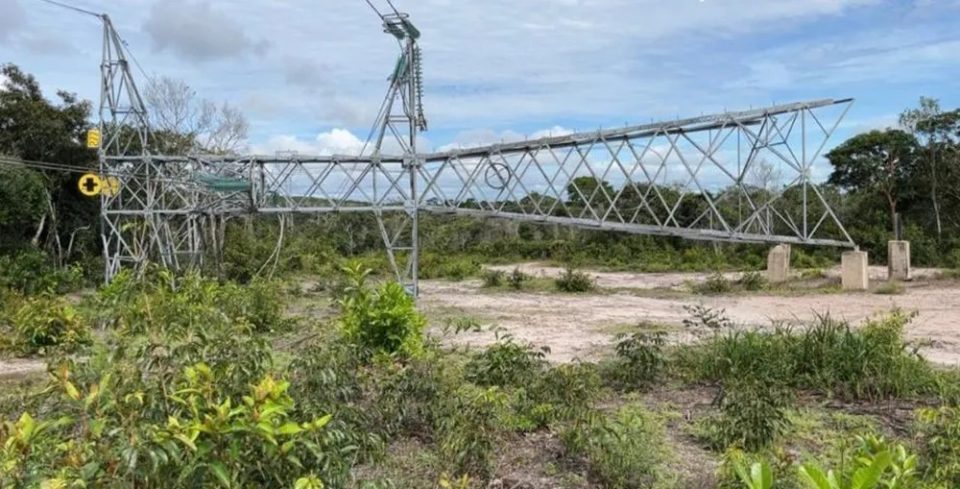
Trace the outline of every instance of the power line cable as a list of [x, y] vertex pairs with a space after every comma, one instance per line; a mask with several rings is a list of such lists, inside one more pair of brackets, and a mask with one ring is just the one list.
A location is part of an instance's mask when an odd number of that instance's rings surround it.
[[80, 13], [93, 16], [102, 19], [104, 14], [94, 12], [81, 8], [77, 7], [64, 3], [59, 2], [54, 0], [39, 0], [42, 2], [50, 4], [56, 6], [74, 11]]
[[382, 20], [384, 20], [384, 16], [373, 4], [370, 0], [365, 0], [365, 1], [370, 7], [381, 19]]

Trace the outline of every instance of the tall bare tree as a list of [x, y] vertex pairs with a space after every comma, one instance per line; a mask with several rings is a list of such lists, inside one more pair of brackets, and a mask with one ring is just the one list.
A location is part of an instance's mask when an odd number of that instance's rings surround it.
[[938, 100], [921, 96], [918, 108], [908, 109], [901, 113], [899, 120], [901, 126], [924, 143], [925, 157], [922, 159], [924, 163], [926, 178], [929, 188], [938, 242], [942, 237], [942, 224], [939, 191], [941, 158], [938, 150], [944, 136], [934, 122], [938, 120], [942, 112]]
[[218, 154], [236, 153], [240, 150], [247, 136], [248, 122], [241, 111], [225, 102], [219, 105], [209, 100], [199, 98], [195, 90], [183, 81], [167, 77], [150, 79], [145, 91], [145, 98], [155, 135], [154, 142], [156, 151], [167, 154], [209, 153]]

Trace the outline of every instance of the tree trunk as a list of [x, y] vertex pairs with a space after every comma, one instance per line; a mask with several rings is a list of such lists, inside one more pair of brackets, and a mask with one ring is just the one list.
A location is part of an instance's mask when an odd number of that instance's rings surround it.
[[39, 244], [39, 240], [42, 234], [45, 227], [48, 214], [44, 213], [41, 218], [39, 223], [37, 227], [37, 231], [31, 241], [32, 247], [37, 247]]

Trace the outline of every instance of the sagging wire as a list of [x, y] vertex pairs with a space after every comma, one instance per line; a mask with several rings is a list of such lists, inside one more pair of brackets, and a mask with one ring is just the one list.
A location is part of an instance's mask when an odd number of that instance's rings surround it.
[[94, 12], [81, 8], [64, 3], [59, 2], [54, 0], [39, 0], [42, 2], [50, 4], [56, 6], [74, 11], [80, 13], [93, 16], [102, 19], [104, 15], [99, 13]]

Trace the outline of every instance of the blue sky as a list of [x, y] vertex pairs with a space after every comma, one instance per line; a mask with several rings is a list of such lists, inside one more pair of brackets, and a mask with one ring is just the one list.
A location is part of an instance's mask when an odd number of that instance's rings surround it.
[[[563, 131], [584, 130], [810, 99], [855, 97], [857, 101], [833, 142], [857, 132], [895, 124], [898, 113], [924, 95], [939, 98], [944, 108], [960, 107], [960, 0], [393, 0], [397, 7], [408, 12], [421, 31], [426, 83], [425, 103], [431, 130], [425, 134], [425, 149], [493, 142]], [[107, 12], [147, 73], [183, 79], [205, 98], [228, 101], [242, 109], [251, 122], [248, 150], [261, 153], [290, 149], [306, 153], [352, 152], [366, 135], [381, 100], [397, 52], [394, 40], [381, 32], [379, 21], [362, 0], [67, 0], [78, 7]], [[96, 20], [33, 0], [0, 0], [0, 62], [11, 62], [36, 75], [49, 94], [62, 88], [96, 102], [99, 92], [100, 31]]]

